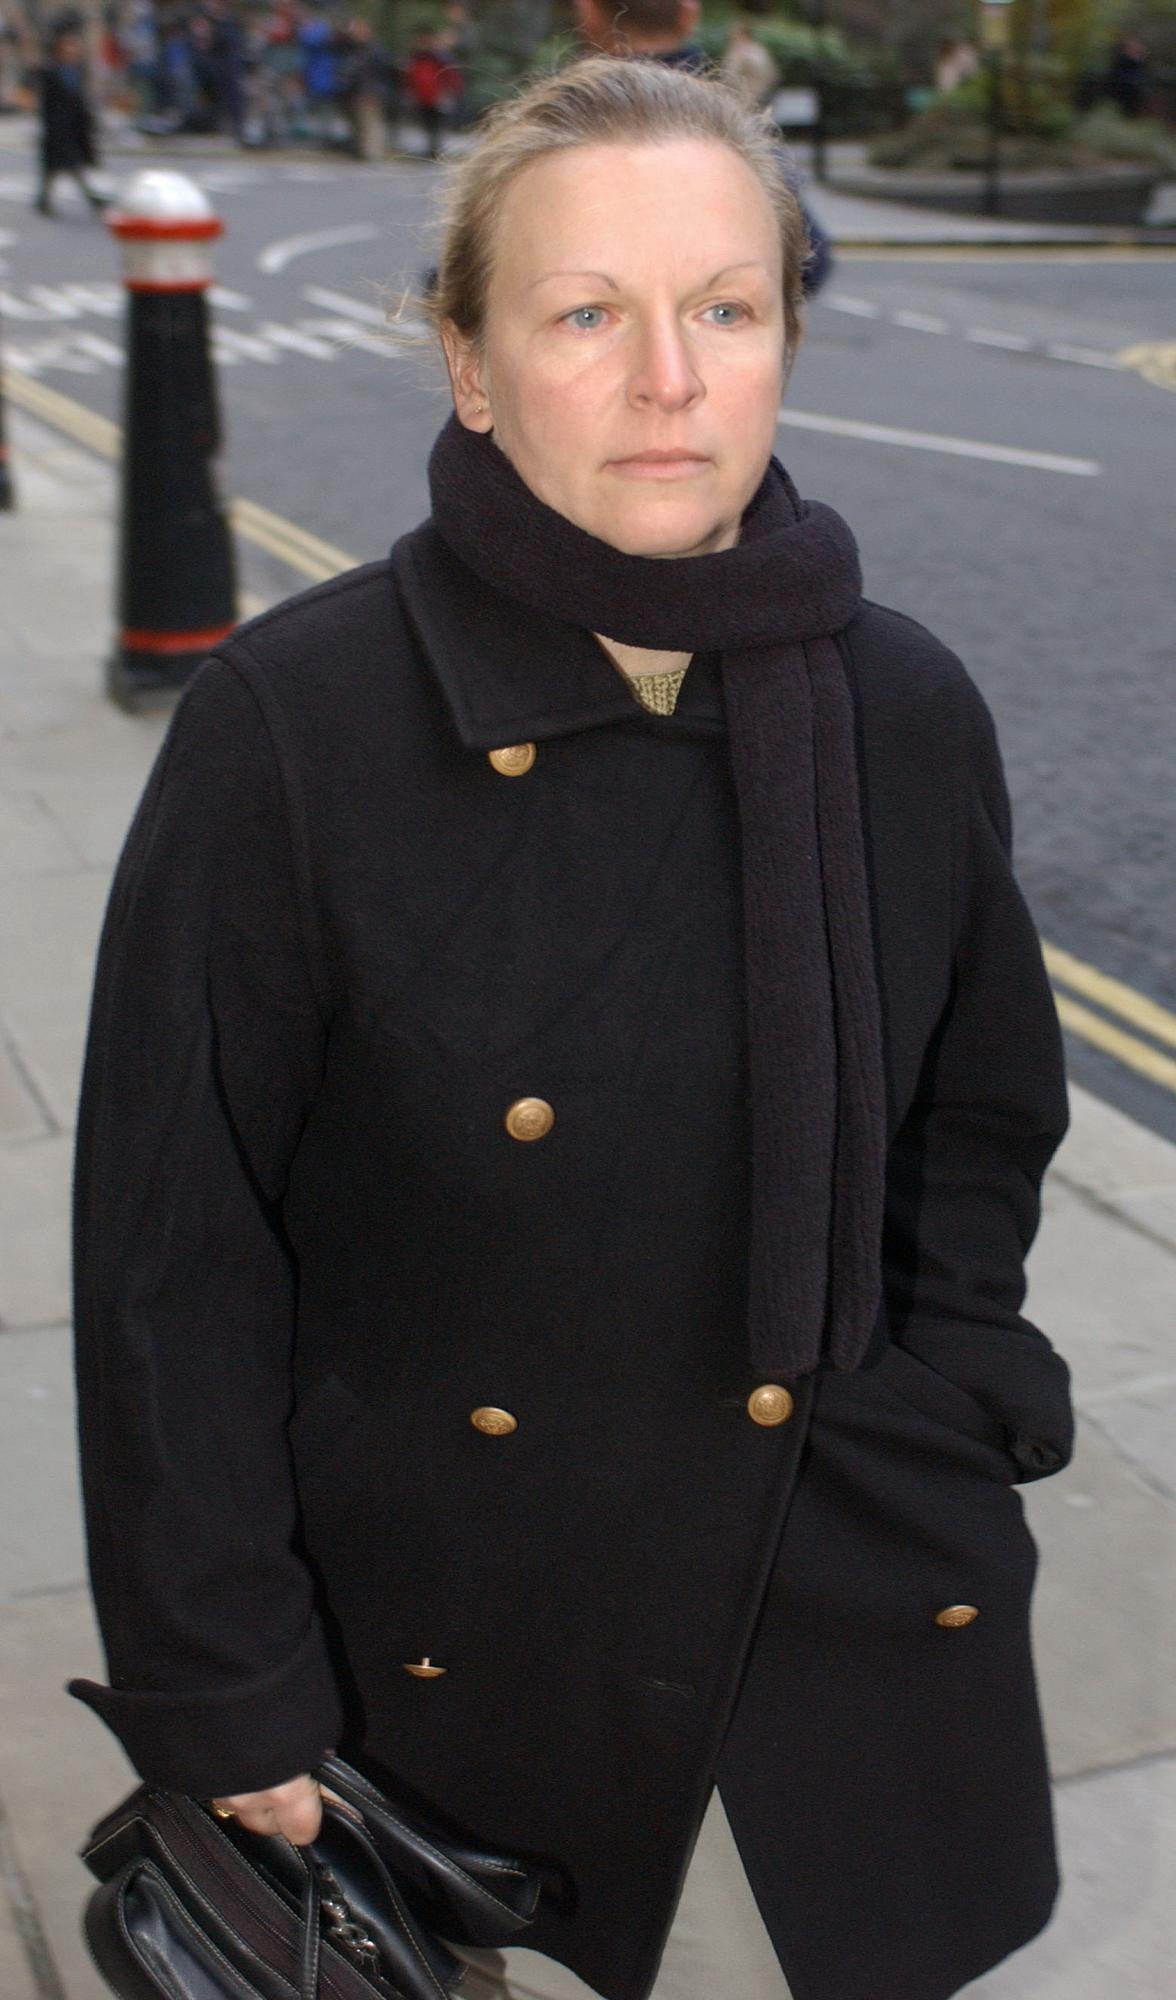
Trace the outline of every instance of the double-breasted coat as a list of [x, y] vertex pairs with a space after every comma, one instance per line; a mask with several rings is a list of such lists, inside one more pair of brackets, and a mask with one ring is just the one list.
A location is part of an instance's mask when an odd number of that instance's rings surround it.
[[198, 674], [179, 706], [118, 867], [101, 949], [79, 1127], [76, 1222], [80, 1427], [93, 1576], [111, 1683], [74, 1682], [150, 1779], [211, 1795], [269, 1786], [311, 1766], [332, 1743], [454, 1826], [548, 1862], [551, 1891], [529, 1942], [567, 1963], [608, 2000], [645, 2000], [710, 1787], [717, 1780], [753, 1887], [797, 2000], [942, 2000], [1043, 1925], [1055, 1891], [1050, 1809], [1026, 1626], [1035, 1558], [1014, 1482], [1058, 1467], [1071, 1446], [1065, 1366], [1019, 1311], [1041, 1175], [1067, 1120], [1058, 1028], [1033, 927], [1010, 868], [1008, 802], [990, 716], [958, 660], [909, 619], [867, 603], [840, 639], [853, 689], [886, 1058], [890, 1141], [883, 1311], [866, 1370], [760, 1388], [747, 1360], [748, 1116], [738, 826], [717, 657], [696, 656], [672, 718], [646, 713], [595, 639], [524, 612], [462, 571], [428, 523], [375, 563], [245, 625]]

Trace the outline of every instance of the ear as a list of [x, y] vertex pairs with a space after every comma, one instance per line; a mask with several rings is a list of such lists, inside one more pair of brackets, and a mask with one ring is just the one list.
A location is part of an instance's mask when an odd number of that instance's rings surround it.
[[452, 320], [445, 320], [441, 328], [441, 337], [455, 410], [460, 422], [469, 429], [485, 433], [493, 430], [493, 419], [488, 392], [485, 385], [482, 359], [475, 345], [461, 334]]

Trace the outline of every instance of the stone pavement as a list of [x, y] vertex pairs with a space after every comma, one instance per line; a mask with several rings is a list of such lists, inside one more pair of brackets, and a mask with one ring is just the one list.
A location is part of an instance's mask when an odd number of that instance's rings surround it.
[[[80, 1837], [133, 1782], [120, 1750], [92, 1715], [61, 1692], [69, 1674], [103, 1673], [88, 1601], [76, 1492], [68, 1336], [67, 1204], [73, 1108], [96, 934], [119, 842], [163, 731], [163, 717], [128, 717], [102, 699], [100, 662], [111, 632], [112, 470], [9, 406], [19, 511], [0, 518], [0, 1360], [0, 2000], [99, 2000], [103, 1990], [79, 1941], [78, 1912], [88, 1879], [74, 1855]], [[1045, 1557], [1037, 1608], [1040, 1661], [1068, 1886], [1054, 1926], [1018, 1959], [969, 1990], [976, 2000], [1167, 2000], [1176, 1953], [1176, 1148], [1077, 1089], [1072, 1128], [1047, 1183], [1045, 1221], [1032, 1257], [1029, 1308], [1073, 1361], [1081, 1420], [1077, 1461], [1064, 1475], [1026, 1490], [1026, 1504]]]

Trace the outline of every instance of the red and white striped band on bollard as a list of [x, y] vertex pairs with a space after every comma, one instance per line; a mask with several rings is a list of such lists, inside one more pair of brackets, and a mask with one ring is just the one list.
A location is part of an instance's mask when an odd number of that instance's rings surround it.
[[[108, 216], [108, 226], [123, 245], [123, 280], [129, 291], [171, 292], [204, 290], [213, 282], [211, 244], [224, 233], [224, 223], [213, 212], [201, 190], [179, 173], [148, 171], [138, 176], [127, 193], [136, 200], [134, 210], [120, 210]], [[192, 212], [185, 214], [166, 211], [186, 205]], [[146, 213], [148, 206], [162, 212]]]
[[237, 621], [233, 547], [213, 468], [221, 439], [209, 338], [208, 291], [213, 281], [212, 247], [225, 228], [200, 188], [181, 172], [153, 169], [135, 175], [107, 223], [121, 247], [128, 302], [124, 453], [118, 603], [119, 633], [108, 671], [108, 691], [129, 707], [179, 687]]

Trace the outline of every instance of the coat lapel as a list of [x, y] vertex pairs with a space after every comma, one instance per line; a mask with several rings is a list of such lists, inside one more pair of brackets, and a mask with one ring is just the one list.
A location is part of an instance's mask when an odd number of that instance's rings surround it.
[[[397, 541], [389, 556], [392, 577], [403, 608], [439, 682], [459, 738], [467, 748], [480, 750], [577, 733], [644, 715], [623, 678], [592, 634], [519, 604], [482, 582], [452, 553], [430, 521]], [[725, 727], [717, 655], [699, 655], [686, 676], [675, 717], [663, 719], [664, 727], [699, 725], [708, 732]]]

